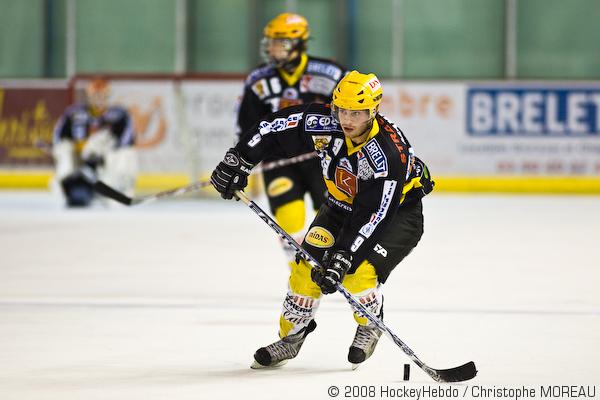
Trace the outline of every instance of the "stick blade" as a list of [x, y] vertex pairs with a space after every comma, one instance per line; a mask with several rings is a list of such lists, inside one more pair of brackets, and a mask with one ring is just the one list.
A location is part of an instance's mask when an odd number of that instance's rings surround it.
[[112, 199], [122, 204], [129, 206], [133, 205], [133, 199], [118, 191], [112, 188], [101, 181], [97, 180], [93, 185], [93, 189], [98, 193], [104, 196]]
[[469, 362], [460, 366], [448, 369], [436, 370], [438, 369], [433, 369], [435, 376], [433, 376], [436, 381], [443, 382], [460, 382], [464, 381], [469, 380], [475, 377], [478, 371], [477, 370], [474, 361]]

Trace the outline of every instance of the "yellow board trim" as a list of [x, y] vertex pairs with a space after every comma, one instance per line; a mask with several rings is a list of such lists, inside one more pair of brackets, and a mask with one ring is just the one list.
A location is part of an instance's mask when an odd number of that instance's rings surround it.
[[[510, 176], [503, 177], [495, 176], [433, 176], [436, 183], [434, 193], [445, 192], [483, 193], [488, 192], [506, 193], [583, 194], [600, 194], [600, 176], [578, 176], [568, 177], [554, 176], [550, 177], [528, 176], [524, 177]], [[0, 189], [48, 189], [54, 173], [47, 171], [20, 171], [0, 170]], [[191, 183], [189, 176], [184, 174], [141, 174], [137, 176], [136, 190], [149, 191], [155, 191], [166, 190], [181, 186], [185, 186]], [[208, 176], [201, 176], [200, 179], [208, 179]]]

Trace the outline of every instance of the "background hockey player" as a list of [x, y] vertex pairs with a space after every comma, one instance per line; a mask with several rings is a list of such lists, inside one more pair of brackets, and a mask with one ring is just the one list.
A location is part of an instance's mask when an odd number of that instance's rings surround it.
[[[261, 118], [268, 114], [293, 105], [306, 104], [313, 102], [330, 103], [332, 90], [346, 72], [344, 68], [331, 61], [306, 55], [307, 43], [310, 35], [308, 23], [304, 17], [296, 14], [285, 13], [279, 15], [269, 22], [264, 29], [264, 37], [261, 43], [261, 53], [266, 63], [251, 72], [246, 80], [238, 115], [238, 133], [247, 131]], [[309, 192], [315, 211], [319, 208], [324, 199], [325, 187], [321, 178], [321, 171], [318, 159], [314, 158], [302, 162], [264, 172], [263, 177], [270, 208], [278, 223], [291, 235], [301, 241], [305, 222], [305, 194]], [[270, 162], [277, 160], [279, 156], [267, 153], [263, 161]]]
[[[317, 327], [314, 318], [322, 293], [332, 293], [339, 282], [375, 315], [383, 318], [383, 299], [381, 287], [393, 269], [417, 244], [423, 232], [422, 197], [433, 189], [433, 182], [424, 163], [416, 157], [403, 132], [378, 113], [383, 91], [374, 73], [366, 75], [352, 70], [334, 89], [332, 105], [316, 104], [297, 106], [269, 115], [241, 136], [239, 143], [227, 152], [224, 159], [213, 172], [211, 181], [224, 198], [233, 198], [235, 190], [241, 190], [246, 186], [248, 174], [255, 165], [267, 156], [291, 157], [315, 148], [321, 161], [323, 178], [328, 190], [327, 201], [321, 207], [301, 245], [317, 260], [322, 260], [323, 270], [312, 270], [307, 262], [301, 259], [293, 265], [280, 319], [279, 341], [257, 350], [253, 367], [267, 367], [276, 366], [296, 356], [307, 335]], [[362, 315], [354, 312], [358, 327], [347, 358], [356, 367], [373, 353], [381, 332]]]
[[68, 206], [88, 206], [93, 197], [89, 174], [96, 176], [118, 190], [132, 194], [137, 166], [134, 148], [134, 134], [132, 121], [126, 109], [122, 107], [109, 105], [110, 87], [104, 79], [93, 79], [86, 88], [86, 103], [69, 106], [57, 123], [54, 130], [53, 149], [56, 171], [55, 181], [60, 184]]

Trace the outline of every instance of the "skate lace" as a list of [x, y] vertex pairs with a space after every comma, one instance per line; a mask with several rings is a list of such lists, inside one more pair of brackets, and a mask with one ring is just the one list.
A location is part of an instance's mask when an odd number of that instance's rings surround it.
[[378, 334], [378, 330], [375, 328], [368, 328], [361, 326], [359, 326], [353, 342], [352, 346], [365, 350], [372, 345], [378, 341], [380, 334]]
[[298, 346], [294, 346], [294, 344], [288, 343], [281, 340], [274, 343], [268, 346], [267, 345], [267, 350], [271, 356], [273, 361], [279, 361], [292, 358], [296, 356], [298, 352]]

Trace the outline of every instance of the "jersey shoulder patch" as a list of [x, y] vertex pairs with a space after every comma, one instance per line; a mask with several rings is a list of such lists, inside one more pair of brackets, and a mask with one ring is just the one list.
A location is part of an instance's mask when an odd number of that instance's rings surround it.
[[320, 59], [311, 57], [308, 62], [305, 73], [310, 74], [327, 77], [337, 82], [341, 79], [343, 72], [342, 68], [335, 63], [324, 59]]
[[376, 138], [372, 138], [364, 145], [364, 149], [370, 161], [374, 168], [374, 178], [387, 177], [388, 175], [388, 161], [386, 156]]
[[109, 122], [113, 123], [117, 121], [127, 117], [128, 113], [127, 111], [124, 107], [120, 106], [110, 106], [103, 116]]
[[272, 66], [268, 65], [262, 65], [252, 71], [247, 77], [245, 83], [247, 85], [251, 85], [257, 81], [266, 77], [274, 76], [276, 70]]
[[326, 115], [314, 113], [307, 113], [305, 119], [305, 131], [317, 133], [339, 131], [339, 126], [335, 120], [331, 115]]

